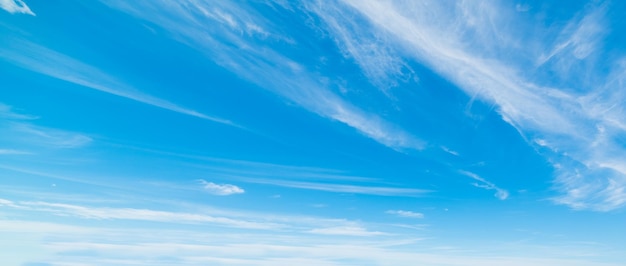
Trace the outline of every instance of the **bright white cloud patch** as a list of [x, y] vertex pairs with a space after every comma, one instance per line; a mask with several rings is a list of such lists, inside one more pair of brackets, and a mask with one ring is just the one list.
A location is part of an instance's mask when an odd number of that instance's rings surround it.
[[424, 214], [422, 213], [415, 212], [411, 211], [399, 210], [389, 210], [385, 212], [388, 214], [395, 215], [400, 217], [413, 218], [420, 218], [418, 219], [424, 218]]
[[35, 16], [35, 13], [31, 11], [31, 10], [26, 4], [26, 3], [21, 0], [0, 0], [0, 8], [1, 8], [10, 13], [19, 13], [31, 15]]
[[245, 192], [244, 189], [241, 188], [237, 186], [230, 184], [217, 184], [212, 182], [208, 182], [204, 180], [200, 180], [199, 182], [203, 185], [203, 187], [208, 193], [221, 196], [224, 196], [236, 194], [241, 194]]

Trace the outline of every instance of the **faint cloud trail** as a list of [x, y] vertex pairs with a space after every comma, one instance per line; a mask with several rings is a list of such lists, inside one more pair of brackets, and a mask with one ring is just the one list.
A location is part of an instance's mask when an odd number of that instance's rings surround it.
[[141, 92], [117, 80], [113, 77], [98, 69], [68, 56], [26, 40], [14, 38], [7, 38], [5, 45], [0, 52], [0, 58], [26, 69], [85, 87], [132, 100], [152, 106], [218, 123], [243, 129], [244, 128], [228, 120], [210, 116], [178, 105], [170, 102]]

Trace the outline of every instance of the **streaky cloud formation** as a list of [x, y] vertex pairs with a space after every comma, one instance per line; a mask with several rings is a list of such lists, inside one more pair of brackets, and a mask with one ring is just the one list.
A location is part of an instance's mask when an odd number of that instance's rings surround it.
[[273, 185], [301, 189], [325, 191], [331, 192], [348, 193], [372, 195], [385, 196], [419, 197], [431, 192], [430, 190], [419, 189], [398, 187], [385, 187], [373, 185], [353, 185], [332, 183], [312, 182], [292, 181], [284, 180], [250, 179], [246, 179], [247, 182]]
[[[33, 123], [40, 117], [18, 113], [10, 106], [0, 103], [0, 132], [5, 139], [0, 143], [7, 141], [3, 145], [13, 146], [18, 145], [23, 145], [20, 149], [30, 146], [29, 148], [51, 148], [70, 149], [83, 147], [91, 143], [93, 139], [85, 134], [47, 127], [37, 125]], [[3, 149], [4, 153], [21, 154], [30, 154], [29, 152], [21, 151], [18, 149]]]
[[[620, 163], [606, 163], [616, 151], [625, 152], [624, 147], [618, 143], [620, 132], [624, 129], [622, 121], [625, 116], [622, 103], [613, 102], [617, 93], [616, 84], [623, 76], [620, 66], [621, 59], [607, 65], [613, 69], [611, 78], [603, 85], [595, 86], [588, 82], [603, 80], [603, 72], [586, 73], [587, 69], [567, 66], [579, 65], [586, 60], [592, 60], [603, 35], [603, 16], [606, 10], [605, 6], [591, 7], [585, 14], [573, 19], [562, 31], [554, 44], [544, 41], [543, 32], [530, 37], [515, 36], [516, 31], [508, 25], [520, 25], [519, 17], [504, 7], [484, 3], [477, 6], [467, 1], [455, 4], [433, 1], [414, 3], [398, 2], [344, 1], [347, 5], [357, 10], [383, 33], [392, 35], [405, 45], [406, 53], [410, 54], [456, 84], [469, 95], [495, 104], [503, 119], [514, 127], [534, 146], [534, 139], [542, 139], [549, 151], [541, 152], [556, 166], [555, 188], [562, 192], [562, 196], [556, 197], [554, 201], [579, 209], [591, 209], [601, 211], [613, 210], [626, 205], [626, 174], [613, 166], [626, 163], [624, 156], [611, 159]], [[589, 77], [572, 90], [567, 87], [559, 88], [530, 74], [522, 74], [523, 69], [534, 69], [550, 67], [561, 73], [563, 79]], [[516, 54], [538, 58], [530, 61], [515, 57], [504, 58], [504, 55]], [[360, 38], [359, 34], [341, 38]], [[464, 37], [471, 33], [474, 38], [469, 40]], [[563, 164], [568, 164], [573, 167], [559, 168]], [[540, 47], [537, 52], [528, 48]], [[546, 50], [552, 51], [547, 54], [540, 52]], [[332, 24], [336, 27], [344, 27], [339, 24]], [[347, 32], [346, 28], [336, 32]], [[576, 84], [564, 83], [568, 86]], [[550, 66], [536, 66], [546, 64]]]
[[17, 150], [9, 149], [0, 149], [0, 155], [26, 155], [31, 154], [30, 152]]
[[469, 177], [479, 182], [480, 183], [474, 183], [472, 184], [476, 187], [481, 188], [489, 190], [495, 190], [496, 192], [494, 196], [499, 199], [502, 200], [506, 200], [509, 196], [509, 192], [505, 190], [498, 187], [492, 183], [488, 181], [474, 173], [465, 171], [460, 171], [460, 173]]
[[[255, 11], [232, 3], [220, 2], [214, 7], [207, 3], [199, 2], [168, 4], [156, 2], [145, 2], [130, 5], [122, 1], [106, 1], [105, 4], [155, 24], [167, 30], [178, 40], [201, 51], [218, 64], [252, 82], [289, 100], [318, 115], [338, 121], [357, 130], [366, 136], [386, 146], [396, 149], [422, 149], [426, 143], [376, 115], [366, 112], [346, 101], [328, 89], [318, 81], [326, 78], [309, 72], [304, 66], [271, 48], [276, 41], [289, 44], [292, 40], [269, 31], [264, 27], [276, 26]], [[216, 23], [222, 24], [222, 27], [210, 27]], [[264, 33], [259, 36], [258, 32]]]
[[273, 1], [139, 0], [66, 1], [0, 0], [0, 69], [0, 265], [49, 265], [192, 266], [203, 265], [560, 265], [617, 266], [626, 261], [626, 241], [623, 237], [626, 202], [626, 37], [625, 2], [585, 0], [563, 2], [523, 1], [351, 0]]
[[23, 68], [49, 76], [85, 87], [132, 100], [171, 111], [231, 126], [237, 126], [230, 121], [206, 115], [199, 112], [182, 107], [170, 102], [141, 92], [119, 81], [115, 78], [94, 67], [63, 54], [39, 45], [25, 40], [9, 37], [4, 40], [8, 45], [7, 49], [0, 50], [0, 57], [17, 65]]
[[10, 13], [18, 13], [30, 15], [35, 16], [35, 13], [31, 11], [31, 9], [27, 6], [25, 2], [21, 0], [0, 0], [0, 8], [1, 8]]
[[381, 232], [370, 232], [363, 228], [359, 227], [349, 226], [344, 227], [337, 227], [323, 228], [319, 228], [313, 229], [309, 232], [314, 234], [329, 235], [335, 235], [356, 236], [373, 236], [385, 234]]

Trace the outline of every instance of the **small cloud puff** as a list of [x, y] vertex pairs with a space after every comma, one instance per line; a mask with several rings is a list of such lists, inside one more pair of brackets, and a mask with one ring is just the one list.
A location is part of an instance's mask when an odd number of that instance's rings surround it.
[[31, 11], [29, 7], [21, 0], [0, 0], [0, 8], [1, 8], [8, 12], [13, 14], [18, 13], [26, 14], [30, 15], [35, 16], [35, 13]]
[[401, 210], [389, 210], [385, 213], [395, 215], [400, 217], [413, 218], [420, 218], [418, 219], [424, 218], [424, 214], [416, 212]]
[[199, 181], [203, 186], [206, 191], [211, 194], [220, 196], [224, 196], [236, 194], [242, 194], [246, 191], [245, 190], [237, 186], [230, 184], [217, 184], [212, 182], [208, 182], [204, 180], [199, 180]]

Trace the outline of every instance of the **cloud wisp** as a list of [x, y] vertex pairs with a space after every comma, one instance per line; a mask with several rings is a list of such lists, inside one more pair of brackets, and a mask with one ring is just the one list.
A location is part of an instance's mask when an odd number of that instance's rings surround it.
[[211, 194], [221, 196], [225, 196], [237, 194], [241, 194], [245, 193], [245, 190], [237, 186], [230, 184], [217, 184], [212, 182], [208, 182], [204, 180], [199, 180], [200, 184], [202, 185], [204, 190]]
[[22, 151], [22, 149], [43, 148], [50, 148], [71, 149], [84, 147], [92, 142], [92, 138], [84, 134], [53, 128], [46, 127], [35, 125], [32, 121], [38, 119], [38, 117], [15, 112], [11, 106], [0, 103], [0, 132], [4, 137], [4, 141], [9, 142], [5, 144], [15, 148], [9, 149], [0, 149], [0, 154], [30, 154]]
[[356, 226], [344, 226], [342, 227], [316, 228], [309, 231], [309, 233], [316, 234], [326, 235], [347, 236], [376, 236], [383, 235], [386, 233], [375, 231], [369, 231], [364, 228]]
[[125, 98], [152, 106], [222, 124], [239, 127], [230, 121], [201, 113], [153, 96], [143, 93], [111, 76], [97, 68], [66, 55], [31, 42], [17, 38], [8, 37], [4, 41], [3, 45], [5, 49], [0, 50], [0, 58], [25, 69], [88, 88]]
[[[200, 51], [218, 64], [241, 77], [294, 103], [309, 111], [351, 127], [367, 137], [393, 149], [423, 149], [425, 142], [371, 112], [367, 112], [345, 100], [330, 90], [320, 81], [328, 77], [310, 72], [300, 63], [291, 59], [280, 50], [274, 49], [274, 45], [291, 45], [295, 40], [280, 35], [268, 29], [279, 28], [252, 8], [228, 2], [186, 2], [176, 3], [145, 2], [105, 1], [107, 5], [157, 25], [169, 31], [174, 38]], [[260, 32], [265, 34], [251, 34], [250, 29]]]
[[319, 182], [289, 181], [291, 180], [261, 179], [245, 179], [246, 182], [264, 184], [301, 189], [314, 190], [339, 193], [345, 193], [384, 196], [409, 197], [419, 197], [431, 192], [430, 190], [418, 189], [411, 188], [391, 187], [372, 185], [342, 184]]
[[43, 202], [15, 202], [3, 199], [0, 203], [0, 205], [16, 209], [23, 210], [49, 213], [60, 216], [71, 216], [83, 219], [106, 220], [132, 220], [148, 222], [180, 223], [185, 224], [210, 224], [230, 227], [250, 229], [276, 229], [284, 226], [279, 224], [241, 220], [204, 214], [164, 211], [158, 210], [130, 208], [90, 207], [70, 204]]
[[333, 219], [295, 215], [289, 216], [266, 213], [232, 211], [212, 208], [202, 205], [196, 207], [194, 211], [173, 211], [150, 208], [112, 207], [89, 206], [82, 204], [49, 202], [45, 201], [18, 201], [0, 198], [0, 209], [11, 210], [6, 214], [12, 214], [16, 211], [22, 213], [49, 214], [73, 220], [110, 220], [133, 221], [144, 223], [163, 223], [182, 228], [189, 226], [200, 225], [257, 230], [271, 232], [285, 232], [307, 234], [316, 234], [367, 237], [382, 236], [389, 233], [369, 230], [362, 222], [340, 219]]
[[12, 149], [0, 149], [0, 155], [27, 155], [32, 154], [32, 153], [25, 151], [18, 150]]
[[[605, 6], [591, 7], [581, 15], [575, 17], [562, 29], [546, 28], [524, 21], [513, 6], [500, 6], [495, 2], [476, 3], [471, 1], [451, 3], [438, 1], [405, 2], [399, 1], [361, 1], [345, 0], [346, 9], [358, 11], [382, 36], [393, 36], [396, 41], [392, 48], [404, 47], [404, 53], [430, 68], [455, 84], [468, 95], [495, 105], [503, 120], [518, 130], [530, 145], [536, 146], [535, 140], [540, 138], [549, 150], [540, 152], [558, 168], [554, 185], [561, 194], [555, 201], [579, 209], [610, 210], [626, 206], [626, 174], [617, 166], [626, 163], [624, 156], [613, 157], [626, 151], [618, 142], [625, 129], [624, 94], [618, 88], [624, 78], [623, 59], [606, 63], [609, 73], [589, 68], [598, 64], [594, 60], [601, 52], [599, 48], [606, 33]], [[364, 38], [362, 31], [336, 23], [328, 23], [347, 45]], [[526, 31], [513, 29], [511, 25], [538, 33], [531, 36], [522, 35]], [[558, 73], [557, 77], [545, 78], [545, 69]], [[558, 38], [548, 38], [558, 31]], [[364, 53], [353, 48], [352, 53]], [[479, 186], [490, 186], [481, 182]]]
[[460, 171], [460, 173], [473, 179], [479, 182], [471, 184], [476, 187], [481, 188], [488, 190], [494, 190], [497, 192], [493, 195], [497, 198], [501, 200], [506, 200], [509, 196], [509, 192], [496, 186], [496, 185], [488, 181], [474, 173], [466, 171]]
[[90, 137], [82, 134], [61, 130], [44, 127], [23, 123], [14, 123], [11, 129], [20, 135], [17, 138], [22, 140], [24, 144], [30, 145], [35, 144], [41, 146], [56, 148], [65, 148], [67, 149], [84, 147], [94, 140]]
[[0, 8], [1, 8], [10, 13], [15, 14], [17, 13], [30, 15], [35, 16], [35, 14], [28, 6], [24, 1], [20, 0], [0, 0]]
[[416, 218], [420, 219], [424, 218], [424, 215], [425, 214], [416, 212], [403, 210], [389, 210], [384, 213], [386, 213], [391, 215], [395, 215], [400, 217], [411, 218]]
[[[40, 264], [51, 263], [73, 265], [136, 265], [138, 261], [149, 261], [153, 265], [215, 265], [337, 265], [360, 265], [370, 263], [381, 265], [509, 265], [516, 266], [529, 265], [616, 266], [620, 264], [598, 262], [588, 257], [561, 257], [539, 256], [531, 258], [504, 254], [496, 256], [472, 252], [472, 254], [427, 252], [431, 243], [418, 239], [395, 235], [386, 236], [374, 233], [365, 233], [359, 228], [342, 227], [322, 229], [302, 235], [284, 234], [280, 232], [269, 234], [259, 234], [254, 231], [234, 233], [224, 232], [199, 232], [190, 228], [180, 229], [146, 227], [140, 228], [102, 228], [70, 225], [50, 222], [46, 223], [20, 220], [0, 220], [0, 231], [10, 236], [16, 233], [23, 238], [22, 243], [32, 243], [44, 247], [47, 253], [28, 252], [20, 263], [36, 261]], [[407, 249], [395, 249], [398, 245], [416, 247]], [[415, 252], [416, 248], [425, 252]], [[394, 239], [385, 240], [384, 236]]]

